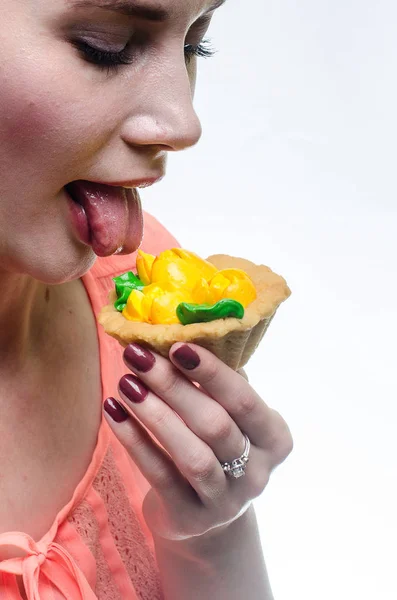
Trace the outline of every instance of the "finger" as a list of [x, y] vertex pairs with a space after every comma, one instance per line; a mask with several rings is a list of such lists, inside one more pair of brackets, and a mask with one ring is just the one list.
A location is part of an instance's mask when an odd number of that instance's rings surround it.
[[[245, 446], [245, 441], [241, 431], [225, 409], [204, 391], [200, 390], [177, 369], [172, 364], [169, 360], [155, 353], [151, 353], [135, 344], [130, 344], [124, 352], [124, 363], [158, 396], [164, 400], [181, 418], [187, 426], [193, 432], [211, 448], [218, 459], [221, 463], [232, 460], [237, 457], [241, 456]], [[142, 371], [142, 361], [146, 355], [146, 371]]]
[[141, 381], [133, 375], [126, 375], [119, 381], [119, 390], [121, 397], [139, 420], [155, 437], [171, 457], [181, 474], [185, 477], [196, 492], [204, 504], [216, 501], [226, 490], [226, 478], [219, 462], [212, 450], [204, 441], [194, 434], [170, 407]]
[[243, 368], [239, 369], [238, 368], [237, 373], [239, 373], [248, 383], [249, 379], [248, 376], [246, 372]]
[[124, 446], [138, 468], [149, 483], [154, 488], [167, 500], [174, 501], [175, 496], [192, 492], [192, 488], [182, 476], [169, 456], [151, 437], [141, 424], [115, 398], [108, 398], [104, 403], [104, 413], [106, 420], [117, 437]]
[[170, 360], [190, 380], [198, 382], [202, 388], [224, 408], [243, 432], [247, 434], [252, 443], [262, 448], [267, 448], [276, 434], [275, 429], [278, 425], [272, 411], [244, 378], [203, 347], [192, 344], [177, 343], [173, 345], [170, 351]]

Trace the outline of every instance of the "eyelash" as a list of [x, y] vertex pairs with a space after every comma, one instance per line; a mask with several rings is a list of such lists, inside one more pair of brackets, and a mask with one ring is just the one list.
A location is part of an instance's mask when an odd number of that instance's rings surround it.
[[194, 56], [204, 58], [209, 58], [215, 55], [215, 49], [210, 46], [210, 40], [205, 39], [197, 45], [187, 44], [184, 46], [185, 56], [188, 63]]
[[[123, 65], [127, 65], [133, 63], [133, 57], [129, 51], [125, 48], [118, 52], [114, 52], [101, 50], [90, 45], [83, 41], [75, 41], [74, 45], [80, 52], [85, 60], [101, 68], [111, 70]], [[209, 40], [204, 40], [197, 45], [187, 44], [184, 47], [186, 62], [189, 63], [194, 56], [208, 58], [214, 55], [215, 51], [211, 48]]]

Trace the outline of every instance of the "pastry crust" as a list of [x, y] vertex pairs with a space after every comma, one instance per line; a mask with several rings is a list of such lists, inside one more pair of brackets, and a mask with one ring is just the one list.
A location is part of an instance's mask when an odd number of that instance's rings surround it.
[[238, 369], [246, 364], [258, 345], [278, 307], [291, 293], [284, 279], [263, 265], [257, 265], [246, 259], [220, 254], [206, 258], [218, 269], [236, 268], [244, 270], [254, 283], [258, 297], [246, 308], [243, 319], [230, 318], [217, 320], [206, 323], [161, 325], [130, 321], [114, 308], [116, 294], [113, 290], [109, 296], [109, 304], [104, 307], [99, 316], [99, 321], [107, 333], [119, 341], [122, 346], [135, 342], [146, 346], [166, 357], [172, 345], [176, 342], [191, 342], [207, 348], [234, 369]]

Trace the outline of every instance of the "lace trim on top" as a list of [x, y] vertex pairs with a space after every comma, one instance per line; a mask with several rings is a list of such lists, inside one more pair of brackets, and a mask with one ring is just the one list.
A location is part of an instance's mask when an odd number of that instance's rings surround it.
[[119, 554], [133, 583], [138, 598], [142, 600], [161, 600], [162, 596], [160, 588], [157, 565], [142, 531], [141, 525], [129, 502], [127, 492], [113, 456], [112, 450], [109, 448], [104, 460], [100, 471], [94, 481], [93, 486], [104, 502], [108, 517], [108, 526]]

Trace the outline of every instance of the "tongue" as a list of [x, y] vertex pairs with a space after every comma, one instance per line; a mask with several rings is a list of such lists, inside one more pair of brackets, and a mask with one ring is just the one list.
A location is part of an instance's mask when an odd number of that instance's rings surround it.
[[128, 193], [131, 191], [120, 187], [116, 187], [84, 181], [71, 182], [68, 187], [73, 199], [83, 207], [88, 221], [91, 235], [91, 245], [96, 256], [109, 256], [125, 245], [128, 238], [129, 218]]

